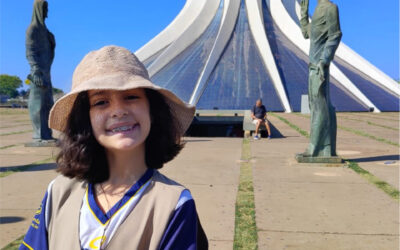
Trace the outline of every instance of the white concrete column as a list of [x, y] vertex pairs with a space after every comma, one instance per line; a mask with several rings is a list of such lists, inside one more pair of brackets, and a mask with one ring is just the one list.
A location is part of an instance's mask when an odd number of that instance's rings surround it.
[[264, 27], [263, 17], [262, 12], [262, 0], [246, 0], [247, 15], [249, 22], [250, 29], [258, 49], [267, 71], [269, 74], [273, 82], [276, 91], [286, 112], [292, 112], [287, 95], [285, 90], [270, 46], [267, 37]]
[[206, 0], [187, 0], [186, 3], [181, 11], [169, 25], [155, 37], [135, 52], [135, 55], [140, 59], [138, 60], [144, 61], [152, 56], [162, 49], [166, 47], [178, 38], [194, 21], [199, 15], [201, 10], [205, 4]]
[[189, 101], [190, 104], [195, 105], [197, 104], [206, 87], [206, 83], [223, 52], [228, 43], [233, 31], [235, 27], [236, 20], [238, 16], [240, 5], [241, 0], [224, 0], [224, 10], [220, 27], [215, 42], [204, 67], [199, 78], [196, 83], [194, 90], [191, 97]]
[[[349, 47], [342, 42], [341, 42], [336, 52], [335, 56], [336, 56], [353, 66], [363, 73], [370, 77], [376, 81], [383, 87], [387, 90], [396, 95], [400, 95], [400, 88], [399, 84], [390, 77], [376, 67]], [[295, 5], [297, 15], [300, 19], [300, 4], [295, 0], [296, 7]]]
[[[158, 72], [172, 60], [182, 52], [194, 42], [202, 35], [213, 19], [217, 11], [220, 4], [220, 0], [192, 0], [202, 2], [201, 8], [199, 13], [191, 25], [164, 51], [161, 54], [150, 66], [148, 69], [149, 75], [152, 76]], [[197, 11], [191, 8], [187, 11], [189, 15], [196, 15]]]
[[[282, 0], [265, 0], [270, 10], [272, 17], [279, 28], [289, 40], [302, 50], [306, 54], [308, 55], [310, 46], [309, 41], [303, 38], [301, 30], [297, 24], [293, 20], [287, 12], [281, 1]], [[335, 64], [331, 63], [330, 70], [331, 76], [335, 78], [341, 84], [361, 102], [368, 107], [374, 109], [374, 112], [381, 112], [359, 89], [339, 70]]]

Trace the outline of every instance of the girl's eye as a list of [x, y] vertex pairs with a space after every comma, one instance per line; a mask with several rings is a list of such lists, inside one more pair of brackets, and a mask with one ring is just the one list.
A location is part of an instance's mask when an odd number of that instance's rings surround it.
[[94, 102], [92, 106], [100, 106], [106, 104], [106, 101], [102, 100]]
[[128, 96], [126, 96], [127, 101], [128, 100], [132, 100], [140, 98], [138, 97], [140, 96], [130, 95]]

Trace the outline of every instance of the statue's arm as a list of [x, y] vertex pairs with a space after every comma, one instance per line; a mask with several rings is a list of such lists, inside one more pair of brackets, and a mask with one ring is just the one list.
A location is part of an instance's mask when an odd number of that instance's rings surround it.
[[40, 56], [42, 51], [41, 51], [39, 39], [37, 37], [37, 33], [35, 29], [28, 29], [26, 36], [25, 47], [26, 45], [26, 57], [31, 67], [31, 71], [39, 71], [40, 69], [41, 56]]
[[301, 30], [304, 38], [307, 39], [310, 37], [310, 27], [308, 11], [309, 5], [309, 0], [301, 0], [301, 4], [300, 2], [301, 8], [301, 15], [300, 20]]
[[339, 45], [341, 40], [342, 34], [340, 26], [339, 17], [338, 7], [337, 6], [333, 4], [330, 8], [327, 9], [326, 18], [326, 22], [328, 26], [328, 38], [325, 44], [323, 53], [322, 54], [320, 60], [324, 65], [329, 65], [332, 60], [333, 60], [335, 52]]
[[44, 82], [43, 79], [43, 74], [41, 70], [41, 63], [43, 59], [41, 57], [42, 50], [39, 41], [35, 36], [36, 36], [35, 30], [30, 28], [27, 32], [26, 37], [26, 57], [29, 63], [31, 68], [31, 72], [28, 76], [28, 79], [32, 81], [35, 85], [39, 87], [43, 87]]

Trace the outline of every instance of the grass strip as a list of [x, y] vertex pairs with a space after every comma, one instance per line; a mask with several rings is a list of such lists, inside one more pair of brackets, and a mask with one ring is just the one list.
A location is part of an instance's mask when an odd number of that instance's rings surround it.
[[279, 119], [285, 123], [289, 126], [294, 129], [302, 135], [308, 138], [309, 138], [309, 133], [307, 131], [303, 130], [297, 126], [293, 124], [286, 119], [274, 113], [269, 113], [273, 116]]
[[351, 120], [355, 121], [364, 122], [368, 124], [368, 125], [375, 126], [383, 128], [392, 130], [397, 131], [399, 131], [399, 128], [394, 128], [392, 127], [379, 124], [368, 121], [357, 119], [347, 117], [343, 116], [337, 116], [339, 117], [347, 120]]
[[[12, 121], [17, 123], [18, 122], [30, 122], [32, 121], [29, 119], [22, 119], [20, 120], [16, 120]], [[28, 123], [30, 124], [32, 123]]]
[[361, 131], [351, 128], [340, 126], [336, 126], [340, 129], [362, 136], [375, 140], [381, 142], [391, 145], [395, 146], [400, 147], [400, 144], [396, 142], [391, 141], [383, 138], [377, 137], [373, 135], [371, 135], [362, 131]]
[[[391, 145], [395, 146], [400, 147], [400, 144], [396, 142], [391, 141], [383, 138], [374, 136], [362, 131], [351, 128], [341, 126], [337, 125], [337, 128], [340, 129], [353, 133], [357, 135], [363, 136], [377, 141], [385, 143]], [[295, 113], [293, 114], [295, 114], [302, 117], [309, 118], [309, 116], [303, 114]]]
[[255, 217], [255, 210], [254, 193], [252, 171], [252, 165], [249, 161], [251, 156], [250, 143], [248, 139], [244, 137], [242, 147], [242, 162], [240, 168], [240, 174], [239, 185], [236, 203], [235, 212], [235, 233], [234, 238], [233, 249], [258, 249], [257, 243], [258, 241], [257, 231]]
[[379, 117], [372, 115], [372, 116], [367, 114], [365, 115], [364, 116], [364, 117], [376, 119], [385, 120], [397, 122], [398, 122], [400, 121], [396, 119], [392, 119], [385, 117], [379, 116]]
[[373, 175], [366, 170], [360, 167], [357, 163], [352, 161], [346, 160], [346, 162], [349, 168], [350, 168], [372, 184], [383, 191], [395, 200], [400, 201], [399, 198], [399, 190], [392, 186], [386, 182], [381, 180], [377, 177]]
[[[391, 197], [396, 200], [399, 201], [399, 190], [392, 186], [386, 182], [381, 180], [377, 177], [370, 173], [366, 170], [360, 167], [357, 163], [352, 161], [346, 160], [346, 162], [349, 168], [350, 168], [364, 178], [369, 182], [377, 187], [383, 191]], [[274, 114], [273, 115], [277, 117], [286, 123], [297, 131], [302, 130], [296, 126], [285, 119]], [[304, 135], [303, 133], [306, 133], [306, 131], [302, 131], [304, 132], [300, 134]], [[304, 116], [306, 115], [299, 114], [297, 115]], [[352, 132], [354, 131], [349, 131]], [[362, 131], [357, 131], [360, 132]]]
[[368, 121], [367, 122], [368, 125], [376, 126], [392, 130], [397, 131], [399, 131], [399, 128], [395, 128], [379, 124]]
[[0, 129], [9, 128], [13, 128], [17, 126], [24, 126], [31, 125], [31, 123], [16, 123], [12, 125], [2, 126], [1, 125]]
[[0, 136], [4, 136], [17, 134], [21, 134], [31, 132], [33, 132], [33, 130], [24, 130], [22, 131], [13, 132], [5, 133], [0, 134]]
[[6, 108], [2, 109], [4, 108], [0, 109], [0, 115], [14, 115], [29, 114], [29, 113], [28, 109], [18, 109]]
[[14, 173], [25, 171], [31, 168], [41, 164], [50, 163], [54, 162], [54, 158], [52, 157], [39, 161], [35, 162], [30, 164], [17, 167], [11, 167], [4, 170], [1, 171], [3, 172], [0, 172], [0, 178], [1, 178], [5, 177]]
[[9, 145], [1, 147], [0, 146], [0, 150], [1, 150], [13, 147], [20, 145], [22, 144], [11, 144], [13, 145]]
[[3, 248], [0, 250], [16, 250], [20, 248], [18, 247], [22, 244], [23, 238], [24, 240], [25, 235], [24, 235], [20, 237], [7, 245]]

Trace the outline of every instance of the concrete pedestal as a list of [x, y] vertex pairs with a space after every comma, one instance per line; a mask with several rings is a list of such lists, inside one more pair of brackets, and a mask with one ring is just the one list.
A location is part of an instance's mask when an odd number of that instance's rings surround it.
[[327, 157], [318, 157], [306, 156], [302, 154], [296, 154], [296, 156], [295, 157], [298, 163], [331, 163], [333, 164], [338, 163], [342, 163], [343, 161], [343, 159], [337, 156]]

